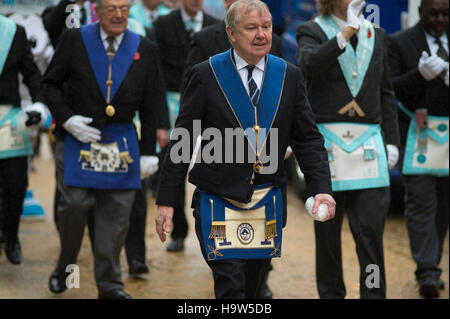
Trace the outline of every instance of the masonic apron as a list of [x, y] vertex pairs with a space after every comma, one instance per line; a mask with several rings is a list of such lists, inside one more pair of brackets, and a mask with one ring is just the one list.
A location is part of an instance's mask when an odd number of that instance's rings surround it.
[[[65, 142], [65, 157], [64, 180], [66, 185], [76, 187], [100, 189], [141, 189], [140, 174], [140, 157], [138, 140], [133, 123], [114, 123], [98, 128], [101, 132], [101, 141], [94, 143], [83, 143], [74, 138], [70, 133], [66, 133]], [[140, 43], [140, 36], [130, 31], [126, 31], [120, 46], [110, 63], [100, 36], [100, 29], [98, 24], [92, 24], [81, 28], [82, 38], [99, 87], [105, 99], [106, 114], [111, 117], [115, 115], [115, 107], [110, 103], [119, 88], [129, 69]]]
[[[208, 261], [236, 259], [259, 259], [281, 257], [283, 211], [282, 194], [281, 189], [268, 184], [256, 186], [250, 203], [243, 203], [219, 197], [207, 192], [201, 192], [200, 201], [202, 236], [205, 257]], [[218, 84], [227, 100], [230, 107], [241, 128], [246, 132], [246, 137], [251, 148], [255, 151], [257, 160], [253, 167], [255, 173], [260, 172], [260, 168], [257, 164], [260, 151], [263, 147], [277, 113], [283, 90], [286, 68], [286, 62], [269, 54], [260, 97], [257, 106], [253, 104], [244, 86], [231, 57], [233, 51], [229, 50], [210, 58], [210, 65]], [[248, 134], [253, 127], [254, 134]]]
[[[390, 185], [387, 157], [380, 124], [375, 124], [347, 122], [337, 122], [335, 123], [322, 123], [317, 125], [325, 140], [325, 146], [328, 152], [332, 182], [332, 191], [342, 191], [386, 187]], [[364, 19], [358, 34], [358, 44], [356, 50], [351, 45], [347, 45], [344, 53], [339, 56], [338, 61], [349, 90], [353, 98], [350, 102], [337, 112], [341, 115], [347, 114], [351, 117], [357, 116], [363, 119], [366, 115], [356, 101], [366, 76], [374, 50], [375, 40], [375, 31], [373, 25]], [[341, 30], [331, 17], [319, 16], [315, 20], [330, 40], [335, 37]]]

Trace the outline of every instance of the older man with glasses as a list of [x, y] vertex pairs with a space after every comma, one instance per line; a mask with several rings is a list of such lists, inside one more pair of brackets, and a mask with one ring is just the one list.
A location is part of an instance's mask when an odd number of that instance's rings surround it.
[[[57, 138], [55, 156], [58, 175], [57, 185], [61, 195], [58, 207], [60, 239], [60, 254], [55, 271], [50, 275], [49, 286], [51, 292], [58, 293], [65, 291], [68, 266], [76, 263], [89, 210], [94, 209], [95, 223], [94, 254], [94, 271], [100, 299], [129, 299], [121, 279], [120, 252], [125, 240], [130, 220], [130, 214], [136, 190], [141, 188], [141, 177], [156, 172], [158, 161], [155, 156], [156, 134], [156, 114], [158, 108], [166, 108], [165, 92], [155, 46], [149, 41], [128, 30], [127, 26], [130, 4], [128, 0], [96, 0], [96, 13], [99, 18], [99, 23], [65, 31], [43, 80], [45, 94], [56, 123], [55, 134]], [[142, 124], [139, 142], [132, 121], [137, 110]]]

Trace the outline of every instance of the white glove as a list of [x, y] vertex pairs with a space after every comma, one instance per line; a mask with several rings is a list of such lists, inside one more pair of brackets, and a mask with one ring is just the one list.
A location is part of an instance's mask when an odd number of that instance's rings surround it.
[[97, 129], [88, 125], [94, 120], [91, 118], [76, 115], [71, 117], [62, 125], [64, 129], [73, 135], [78, 140], [83, 143], [91, 143], [96, 142], [101, 140], [101, 132]]
[[440, 75], [445, 68], [449, 69], [449, 63], [444, 61], [444, 60], [436, 55], [429, 56], [427, 52], [423, 50], [422, 55], [420, 61], [419, 59], [418, 69], [423, 78], [427, 81], [431, 81]]
[[324, 222], [329, 219], [329, 215], [328, 206], [325, 204], [320, 204], [318, 210], [316, 214], [312, 214], [312, 212], [314, 205], [315, 200], [313, 196], [310, 196], [305, 203], [305, 207], [309, 215], [315, 220], [319, 221]]
[[444, 80], [446, 86], [449, 87], [449, 71], [447, 70]]
[[157, 156], [141, 156], [140, 159], [140, 176], [141, 180], [146, 178], [156, 173], [158, 169], [158, 166], [159, 160]]
[[362, 14], [362, 9], [363, 9], [365, 5], [365, 1], [363, 0], [354, 0], [348, 5], [347, 10], [347, 26], [349, 26], [355, 29], [359, 30], [362, 22], [364, 18]]
[[42, 126], [48, 119], [50, 115], [50, 111], [48, 110], [47, 106], [40, 102], [35, 102], [37, 103], [34, 103], [25, 107], [24, 108], [23, 110], [25, 113], [30, 112], [37, 112], [41, 115], [41, 119], [39, 123], [35, 124], [38, 126]]
[[397, 163], [399, 159], [399, 151], [397, 147], [397, 146], [389, 144], [386, 145], [387, 149], [388, 165], [389, 170], [393, 169]]

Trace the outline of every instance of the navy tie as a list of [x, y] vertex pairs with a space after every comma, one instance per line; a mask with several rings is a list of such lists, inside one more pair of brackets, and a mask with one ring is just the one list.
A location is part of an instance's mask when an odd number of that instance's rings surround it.
[[249, 95], [250, 97], [254, 106], [256, 107], [257, 105], [260, 93], [260, 91], [254, 79], [253, 78], [252, 73], [255, 68], [255, 66], [253, 65], [247, 65], [246, 67], [248, 70], [248, 77]]

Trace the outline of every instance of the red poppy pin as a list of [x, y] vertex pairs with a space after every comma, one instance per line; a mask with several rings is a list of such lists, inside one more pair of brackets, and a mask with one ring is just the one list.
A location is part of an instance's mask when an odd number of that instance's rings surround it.
[[136, 52], [135, 56], [134, 57], [135, 62], [136, 61], [140, 59], [140, 55], [139, 52]]
[[368, 38], [370, 39], [372, 36], [372, 32], [369, 28], [368, 33]]

